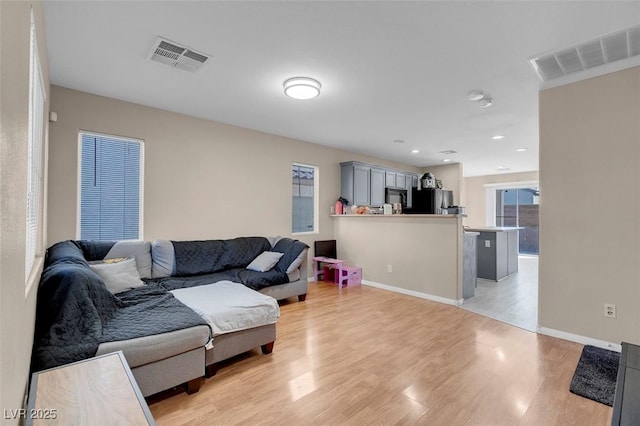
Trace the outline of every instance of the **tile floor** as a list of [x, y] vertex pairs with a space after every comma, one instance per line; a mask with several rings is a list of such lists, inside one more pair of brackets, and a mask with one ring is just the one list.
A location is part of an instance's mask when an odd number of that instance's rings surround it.
[[522, 255], [519, 259], [519, 272], [499, 282], [482, 279], [478, 279], [474, 297], [466, 300], [461, 308], [531, 331], [537, 332], [538, 286], [538, 257]]

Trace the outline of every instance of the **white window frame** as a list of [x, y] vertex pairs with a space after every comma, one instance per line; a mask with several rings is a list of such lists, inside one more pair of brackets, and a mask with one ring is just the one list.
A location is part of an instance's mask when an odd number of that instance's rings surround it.
[[30, 24], [30, 55], [29, 88], [28, 135], [26, 207], [25, 252], [25, 286], [27, 292], [30, 281], [32, 283], [31, 275], [37, 272], [35, 267], [37, 257], [42, 255], [43, 223], [43, 207], [44, 167], [43, 158], [46, 126], [45, 121], [46, 91], [39, 54], [34, 13], [31, 9]]
[[144, 221], [144, 160], [145, 144], [143, 139], [131, 137], [121, 136], [85, 130], [79, 130], [78, 135], [78, 152], [77, 156], [78, 160], [77, 169], [77, 208], [76, 239], [81, 239], [81, 233], [82, 179], [82, 135], [86, 135], [121, 140], [127, 142], [136, 142], [140, 144], [140, 173], [139, 180], [140, 184], [139, 191], [139, 232], [138, 239], [143, 239], [144, 233], [143, 225]]
[[[290, 172], [293, 166], [305, 167], [314, 169], [314, 219], [313, 230], [309, 231], [301, 232], [292, 232], [292, 235], [310, 235], [319, 233], [319, 185], [320, 173], [319, 166], [296, 162], [293, 162], [290, 167]], [[292, 214], [291, 219], [291, 225], [293, 229], [293, 193], [291, 199], [292, 204], [291, 209]]]

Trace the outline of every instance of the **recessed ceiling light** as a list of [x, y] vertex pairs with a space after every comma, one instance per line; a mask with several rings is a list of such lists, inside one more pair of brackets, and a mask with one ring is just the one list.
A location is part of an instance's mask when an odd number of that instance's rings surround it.
[[454, 150], [443, 150], [445, 151], [440, 151], [441, 154], [448, 155], [455, 154], [458, 152]]
[[518, 152], [523, 152], [527, 151], [527, 148], [519, 148], [515, 150]]
[[496, 169], [499, 171], [506, 171], [510, 170], [510, 168], [505, 166], [500, 166]]
[[492, 136], [492, 139], [495, 140], [499, 140], [504, 138], [506, 136], [502, 135], [496, 135]]
[[415, 149], [414, 148], [411, 152], [412, 154], [416, 154], [420, 152], [419, 150]]
[[320, 94], [321, 84], [320, 82], [312, 78], [304, 77], [294, 77], [286, 80], [283, 84], [285, 94], [292, 98], [300, 100], [307, 100], [316, 97]]
[[446, 158], [441, 161], [446, 163], [447, 162], [451, 162], [451, 159]]
[[397, 139], [393, 140], [394, 143], [401, 144], [405, 142], [403, 139]]

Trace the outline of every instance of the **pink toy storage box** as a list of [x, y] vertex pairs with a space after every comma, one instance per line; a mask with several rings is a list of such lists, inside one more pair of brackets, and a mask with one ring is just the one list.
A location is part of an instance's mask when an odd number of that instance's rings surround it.
[[340, 280], [338, 278], [338, 270], [335, 271], [335, 282], [338, 283], [343, 286], [347, 286], [360, 285], [362, 280], [362, 270], [359, 266], [345, 265], [342, 268], [342, 276]]

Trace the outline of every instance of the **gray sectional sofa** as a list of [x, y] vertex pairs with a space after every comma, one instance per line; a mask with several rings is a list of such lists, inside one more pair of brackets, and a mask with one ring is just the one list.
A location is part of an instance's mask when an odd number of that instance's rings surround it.
[[[241, 237], [227, 240], [185, 241], [127, 241], [109, 242], [87, 241], [64, 241], [49, 247], [39, 287], [32, 364], [32, 372], [115, 351], [122, 350], [143, 394], [147, 396], [186, 383], [188, 393], [197, 391], [205, 375], [214, 375], [218, 362], [261, 346], [263, 353], [271, 353], [276, 335], [276, 322], [214, 336], [210, 323], [177, 299], [171, 291], [222, 282], [240, 283], [247, 287], [278, 300], [294, 297], [303, 302], [307, 292], [307, 245], [287, 238]], [[275, 252], [279, 258], [272, 268], [263, 272], [254, 265], [258, 259]], [[117, 263], [117, 273], [113, 273], [114, 267], [110, 263]]]

